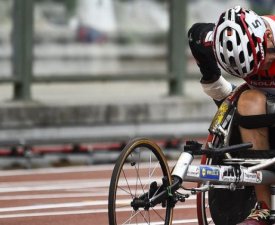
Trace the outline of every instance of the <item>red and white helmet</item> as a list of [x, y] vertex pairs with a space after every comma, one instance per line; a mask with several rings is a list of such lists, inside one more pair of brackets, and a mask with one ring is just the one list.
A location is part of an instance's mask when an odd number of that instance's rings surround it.
[[262, 18], [252, 11], [236, 6], [236, 7], [226, 10], [220, 17], [214, 31], [214, 44], [213, 42], [214, 52], [217, 60], [223, 69], [230, 74], [239, 77], [244, 78], [257, 72], [264, 61], [266, 49], [266, 27]]

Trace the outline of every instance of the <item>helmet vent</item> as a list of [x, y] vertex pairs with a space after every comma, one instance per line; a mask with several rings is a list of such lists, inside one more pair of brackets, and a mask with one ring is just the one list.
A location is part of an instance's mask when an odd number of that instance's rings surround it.
[[235, 60], [233, 56], [232, 55], [229, 59], [230, 64], [233, 68], [236, 67], [237, 67]]
[[220, 55], [221, 59], [224, 63], [225, 61], [225, 59], [223, 54], [221, 52]]
[[244, 53], [242, 50], [239, 55], [240, 63], [244, 63], [245, 61]]
[[251, 42], [247, 42], [247, 48], [249, 56], [253, 55], [252, 54], [252, 49], [250, 43]]
[[231, 41], [227, 41], [227, 48], [230, 52], [231, 51], [233, 50], [233, 46]]
[[258, 45], [257, 39], [254, 34], [254, 32], [251, 36], [255, 47]]
[[227, 31], [227, 36], [232, 36], [232, 32], [233, 33], [231, 28], [228, 28]]

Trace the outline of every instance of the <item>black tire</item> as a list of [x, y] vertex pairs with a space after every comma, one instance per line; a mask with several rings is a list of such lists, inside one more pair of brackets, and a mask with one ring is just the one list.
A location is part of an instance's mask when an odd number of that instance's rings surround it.
[[229, 190], [219, 189], [212, 190], [207, 193], [201, 193], [197, 195], [198, 199], [197, 200], [198, 217], [199, 225], [235, 225], [243, 221], [249, 214], [251, 210], [255, 205], [256, 199], [254, 187], [246, 187], [242, 190], [230, 191]]
[[241, 190], [232, 191], [228, 190], [219, 190], [217, 189], [209, 192], [208, 199], [209, 197], [209, 206], [213, 221], [215, 225], [235, 225], [241, 222], [249, 215], [251, 210], [255, 205], [256, 200], [255, 196], [254, 187], [246, 187], [245, 189]]
[[[145, 139], [135, 139], [127, 144], [121, 153], [117, 161], [112, 174], [109, 190], [108, 209], [109, 225], [116, 225], [132, 223], [137, 224], [143, 223], [150, 224], [162, 220], [161, 224], [170, 225], [172, 222], [173, 208], [167, 205], [163, 208], [161, 204], [147, 210], [140, 208], [138, 210], [134, 210], [130, 203], [136, 197], [143, 195], [148, 192], [150, 184], [152, 184], [156, 180], [158, 187], [162, 184], [162, 178], [166, 176], [169, 186], [172, 182], [170, 172], [166, 159], [161, 149], [152, 141]], [[146, 161], [150, 162], [148, 172]], [[145, 174], [149, 178], [144, 178]]]
[[[235, 225], [243, 221], [249, 214], [251, 210], [255, 205], [256, 201], [256, 197], [254, 187], [245, 187], [244, 189], [240, 190], [231, 191], [223, 189], [216, 189], [212, 190], [207, 193], [199, 193], [197, 196], [197, 213], [199, 225]], [[238, 130], [235, 126], [233, 134], [231, 138], [230, 145], [240, 143]], [[208, 160], [203, 159], [204, 163], [208, 165], [222, 165], [222, 159], [212, 159], [214, 160], [206, 159]], [[219, 144], [218, 142], [216, 148]]]

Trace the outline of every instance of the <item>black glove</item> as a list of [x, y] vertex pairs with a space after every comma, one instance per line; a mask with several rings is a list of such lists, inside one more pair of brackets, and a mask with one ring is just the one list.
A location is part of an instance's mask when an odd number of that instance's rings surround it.
[[188, 32], [189, 44], [191, 51], [193, 55], [196, 60], [202, 74], [202, 77], [201, 82], [204, 83], [210, 83], [216, 81], [220, 77], [221, 73], [221, 71], [217, 64], [217, 62], [213, 51], [212, 44], [213, 43], [207, 43], [205, 42], [205, 38], [208, 32], [213, 31], [215, 25], [211, 23], [196, 23], [190, 28]]

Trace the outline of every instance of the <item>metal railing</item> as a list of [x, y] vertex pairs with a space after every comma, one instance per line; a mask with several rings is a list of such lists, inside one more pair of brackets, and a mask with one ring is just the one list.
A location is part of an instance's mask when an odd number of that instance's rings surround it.
[[170, 26], [168, 38], [169, 40], [167, 45], [168, 49], [168, 69], [167, 73], [149, 74], [140, 74], [128, 76], [124, 74], [116, 76], [100, 75], [92, 76], [88, 75], [66, 76], [57, 76], [51, 75], [40, 77], [33, 76], [33, 20], [34, 0], [14, 0], [13, 9], [12, 49], [12, 72], [13, 76], [0, 78], [0, 83], [13, 83], [13, 99], [23, 101], [32, 99], [31, 90], [31, 86], [33, 82], [73, 82], [88, 81], [92, 82], [97, 81], [118, 81], [127, 80], [136, 81], [154, 79], [162, 79], [167, 80], [169, 87], [169, 95], [182, 95], [184, 92], [182, 84], [187, 73], [186, 66], [186, 23], [187, 11], [186, 9], [187, 1], [179, 0], [169, 0]]

